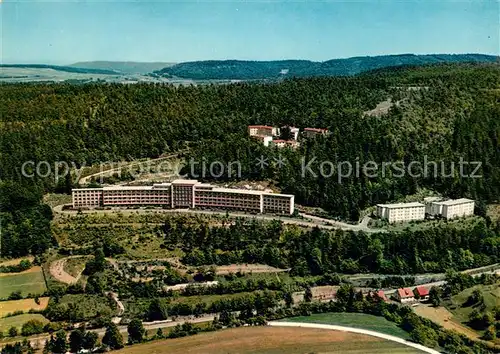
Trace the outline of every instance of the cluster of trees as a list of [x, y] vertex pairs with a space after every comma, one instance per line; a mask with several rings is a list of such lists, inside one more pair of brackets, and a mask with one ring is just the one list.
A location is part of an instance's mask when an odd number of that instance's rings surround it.
[[283, 292], [279, 291], [273, 291], [266, 290], [262, 291], [257, 291], [249, 293], [239, 293], [238, 296], [222, 296], [209, 302], [200, 300], [188, 301], [171, 301], [167, 298], [156, 298], [151, 301], [146, 312], [144, 313], [143, 317], [151, 321], [160, 320], [165, 320], [169, 316], [181, 316], [200, 315], [206, 313], [217, 313], [224, 310], [229, 311], [236, 311], [251, 310], [260, 311], [277, 306], [284, 298]]
[[[68, 192], [75, 183], [71, 174], [55, 178], [56, 165], [60, 172], [66, 168], [58, 160], [76, 167], [108, 161], [157, 156], [168, 151], [177, 151], [191, 141], [193, 159], [197, 161], [241, 161], [243, 178], [256, 179], [274, 178], [284, 192], [296, 194], [296, 202], [322, 207], [334, 215], [357, 220], [360, 210], [376, 203], [390, 201], [415, 192], [419, 187], [428, 187], [450, 197], [463, 196], [490, 201], [500, 196], [500, 174], [497, 156], [497, 137], [500, 128], [497, 86], [500, 76], [497, 64], [483, 65], [458, 64], [454, 65], [383, 71], [352, 77], [332, 77], [284, 80], [274, 84], [245, 83], [186, 87], [152, 84], [127, 85], [94, 83], [81, 85], [44, 83], [1, 85], [0, 90], [0, 115], [2, 119], [2, 138], [0, 142], [0, 189], [3, 226], [1, 256], [16, 256], [42, 252], [53, 243], [49, 228], [50, 210], [41, 204], [41, 192], [49, 190]], [[460, 157], [467, 161], [482, 161], [482, 178], [462, 178], [456, 173], [449, 177], [396, 177], [389, 171], [385, 176], [350, 178], [338, 183], [338, 172], [327, 178], [301, 173], [302, 158], [316, 159], [313, 169], [322, 161], [378, 162], [393, 161], [423, 161], [424, 155], [431, 161], [457, 162]], [[248, 138], [246, 128], [250, 124], [292, 125], [299, 127], [326, 127], [332, 132], [329, 136], [304, 142], [297, 151], [267, 149]], [[385, 117], [362, 114], [389, 97], [404, 103], [393, 107]], [[281, 170], [272, 164], [264, 171], [255, 166], [255, 158], [262, 155], [271, 159], [281, 153], [288, 162]], [[23, 164], [30, 161], [34, 164], [22, 173]], [[421, 88], [405, 90], [409, 85]]]
[[32, 265], [31, 261], [27, 259], [22, 259], [18, 264], [8, 265], [4, 265], [0, 266], [0, 273], [16, 273], [24, 271], [29, 269], [33, 266]]
[[50, 222], [52, 218], [52, 212], [49, 206], [41, 204], [42, 190], [35, 185], [25, 184], [21, 184], [11, 181], [4, 181], [0, 180], [0, 218], [2, 221], [2, 227], [0, 255], [3, 257], [20, 257], [29, 254], [38, 254], [43, 253], [46, 249], [55, 244], [55, 240], [51, 233], [50, 226]]
[[452, 270], [447, 270], [445, 280], [447, 281], [443, 287], [443, 297], [450, 297], [457, 294], [466, 289], [472, 287], [476, 285], [491, 285], [496, 283], [499, 279], [498, 275], [485, 273], [475, 277], [470, 274], [457, 272]]
[[[164, 227], [165, 243], [169, 246], [182, 248], [185, 253], [183, 263], [199, 266], [209, 264], [262, 263], [281, 268], [290, 268], [293, 275], [316, 275], [328, 273], [349, 273], [372, 272], [387, 274], [406, 274], [432, 272], [440, 272], [450, 269], [462, 270], [491, 264], [499, 261], [500, 247], [500, 227], [490, 228], [483, 219], [458, 228], [453, 225], [442, 222], [433, 227], [411, 230], [371, 233], [336, 230], [322, 230], [318, 228], [306, 231], [291, 227], [284, 228], [277, 220], [272, 223], [236, 220], [235, 224], [210, 227], [206, 225], [186, 225], [174, 228], [169, 223]], [[385, 282], [397, 281], [389, 278]]]

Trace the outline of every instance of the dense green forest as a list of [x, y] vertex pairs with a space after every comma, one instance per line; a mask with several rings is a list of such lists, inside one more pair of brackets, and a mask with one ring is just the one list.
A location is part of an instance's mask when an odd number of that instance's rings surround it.
[[[81, 85], [45, 83], [27, 84], [6, 84], [0, 86], [0, 109], [1, 123], [0, 160], [2, 187], [2, 228], [10, 232], [2, 232], [2, 255], [17, 255], [21, 252], [38, 252], [52, 242], [48, 228], [49, 213], [40, 204], [42, 192], [51, 190], [68, 191], [74, 183], [70, 178], [55, 181], [53, 176], [26, 178], [20, 172], [25, 161], [47, 161], [54, 170], [54, 161], [65, 161], [76, 166], [143, 157], [155, 157], [164, 152], [177, 151], [189, 142], [194, 160], [241, 161], [243, 178], [273, 179], [283, 191], [296, 194], [296, 201], [308, 205], [321, 206], [333, 215], [357, 220], [360, 210], [375, 203], [395, 200], [424, 186], [451, 197], [469, 197], [487, 202], [496, 200], [500, 194], [499, 144], [500, 128], [500, 72], [498, 64], [448, 64], [380, 70], [353, 77], [295, 78], [272, 84], [245, 83], [183, 87], [155, 84], [122, 85], [97, 83]], [[423, 161], [425, 155], [429, 160], [459, 163], [459, 159], [482, 162], [482, 178], [461, 178], [457, 175], [445, 178], [414, 178], [407, 175], [402, 178], [388, 176], [349, 178], [339, 183], [335, 175], [329, 178], [300, 175], [301, 158], [340, 161]], [[247, 137], [246, 127], [251, 124], [293, 125], [299, 127], [327, 127], [331, 133], [328, 137], [305, 141], [297, 151], [267, 149]], [[255, 157], [277, 157], [279, 152], [287, 158], [287, 167], [279, 169], [274, 166], [261, 170], [255, 167]], [[382, 117], [362, 114], [388, 98], [400, 103]], [[19, 195], [30, 195], [26, 203], [18, 203]], [[30, 234], [42, 235], [32, 246]]]
[[240, 220], [228, 227], [207, 227], [204, 223], [196, 226], [167, 222], [163, 229], [166, 248], [181, 248], [186, 254], [183, 259], [183, 263], [197, 266], [215, 264], [222, 265], [248, 263], [261, 263], [280, 268], [290, 268], [293, 275], [322, 275], [335, 272], [344, 273], [363, 273], [406, 274], [432, 272], [443, 272], [447, 269], [461, 270], [484, 266], [500, 261], [500, 241], [498, 237], [500, 227], [489, 229], [483, 221], [463, 227], [443, 223], [431, 228], [414, 231], [406, 230], [398, 232], [368, 234], [363, 232], [341, 231], [343, 230], [327, 231], [316, 228], [310, 231], [284, 227], [278, 222], [266, 223], [256, 222], [244, 222]]
[[421, 65], [443, 63], [478, 62], [494, 62], [498, 60], [496, 56], [476, 54], [458, 54], [454, 55], [444, 54], [418, 55], [410, 54], [395, 55], [354, 57], [343, 59], [334, 59], [322, 62], [315, 62], [307, 60], [254, 61], [230, 60], [214, 60], [187, 62], [181, 63], [166, 67], [152, 74], [165, 77], [177, 77], [198, 80], [225, 80], [238, 79], [243, 80], [276, 79], [286, 77], [336, 76], [354, 75], [371, 70], [406, 65]]

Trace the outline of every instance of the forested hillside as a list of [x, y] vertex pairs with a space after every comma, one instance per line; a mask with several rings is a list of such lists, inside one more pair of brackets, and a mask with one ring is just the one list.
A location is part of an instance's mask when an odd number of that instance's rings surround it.
[[[10, 200], [3, 207], [2, 253], [13, 254], [16, 243], [8, 240], [21, 239], [29, 232], [17, 226], [20, 220], [51, 217], [36, 206], [44, 190], [70, 190], [72, 180], [61, 180], [57, 186], [52, 178], [28, 178], [20, 176], [22, 164], [27, 161], [48, 161], [53, 168], [55, 160], [78, 165], [143, 157], [155, 157], [164, 152], [176, 151], [190, 142], [193, 158], [197, 160], [241, 161], [244, 179], [273, 179], [283, 191], [296, 194], [296, 201], [303, 204], [321, 206], [334, 215], [356, 220], [360, 210], [375, 203], [395, 200], [422, 187], [430, 188], [450, 197], [468, 197], [485, 201], [497, 200], [500, 193], [499, 145], [500, 127], [500, 72], [498, 64], [449, 64], [438, 66], [388, 69], [353, 77], [298, 78], [272, 84], [247, 83], [184, 87], [148, 84], [126, 85], [97, 83], [82, 85], [60, 84], [9, 84], [0, 86], [1, 150], [0, 158], [2, 186], [6, 191], [19, 190], [32, 191], [33, 197], [29, 203], [35, 209], [23, 208]], [[385, 176], [348, 178], [339, 183], [336, 175], [326, 178], [300, 175], [301, 158], [335, 161], [423, 161], [426, 155], [429, 161], [445, 161], [448, 174], [451, 162], [458, 163], [459, 159], [482, 162], [482, 178], [460, 178], [457, 174], [444, 178], [422, 178]], [[326, 127], [332, 132], [328, 137], [305, 141], [297, 151], [267, 149], [247, 137], [246, 127], [250, 124], [294, 125], [298, 127]], [[280, 152], [288, 160], [285, 168], [270, 167], [262, 170], [256, 168], [255, 159], [260, 156], [276, 157]], [[383, 116], [370, 116], [362, 114], [388, 98], [400, 103]], [[39, 222], [36, 227], [44, 228], [45, 222]]]
[[391, 55], [368, 57], [355, 57], [343, 59], [334, 59], [322, 62], [316, 62], [304, 60], [258, 61], [226, 60], [214, 60], [187, 62], [181, 63], [158, 70], [154, 74], [165, 77], [177, 77], [198, 80], [225, 80], [238, 79], [242, 80], [275, 79], [285, 77], [343, 76], [353, 75], [376, 69], [407, 65], [419, 65], [445, 63], [476, 62], [493, 62], [498, 61], [498, 57], [494, 56], [477, 54], [459, 54], [455, 55], [441, 54], [423, 55], [404, 54], [400, 55]]

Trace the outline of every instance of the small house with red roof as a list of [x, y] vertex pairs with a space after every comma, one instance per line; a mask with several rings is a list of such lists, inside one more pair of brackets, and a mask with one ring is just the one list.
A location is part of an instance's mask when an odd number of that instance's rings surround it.
[[377, 297], [383, 301], [387, 302], [388, 301], [387, 297], [384, 292], [385, 291], [379, 290], [375, 293]]
[[384, 292], [385, 291], [379, 290], [377, 291], [369, 291], [367, 295], [365, 296], [372, 298], [372, 299], [387, 302], [388, 300], [388, 299]]
[[311, 138], [315, 137], [319, 135], [327, 135], [328, 133], [328, 129], [322, 128], [304, 128], [304, 136], [307, 138]]
[[398, 301], [402, 303], [406, 303], [415, 301], [415, 296], [413, 292], [410, 288], [399, 288], [396, 293], [395, 295]]
[[429, 289], [423, 286], [418, 286], [414, 289], [414, 293], [420, 302], [428, 301], [429, 299]]

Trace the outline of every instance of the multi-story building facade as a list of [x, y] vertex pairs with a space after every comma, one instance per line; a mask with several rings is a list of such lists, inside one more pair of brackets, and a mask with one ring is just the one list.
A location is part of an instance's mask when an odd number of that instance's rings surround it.
[[458, 217], [469, 216], [474, 214], [474, 210], [475, 204], [474, 200], [472, 200], [465, 198], [459, 199], [440, 201], [435, 201], [431, 202], [430, 210], [429, 214], [435, 216], [440, 215], [445, 218], [450, 219]]
[[415, 220], [423, 220], [425, 217], [425, 205], [417, 202], [411, 203], [385, 204], [377, 204], [377, 215], [379, 218], [386, 219], [391, 223]]
[[170, 183], [155, 184], [151, 186], [117, 186], [98, 188], [84, 188], [72, 190], [73, 204], [74, 208], [88, 207], [87, 208], [106, 206], [160, 206], [170, 208], [197, 208], [235, 210], [260, 213], [294, 214], [294, 196], [290, 195], [248, 190], [221, 188], [208, 184], [204, 184], [194, 180], [176, 180]]

